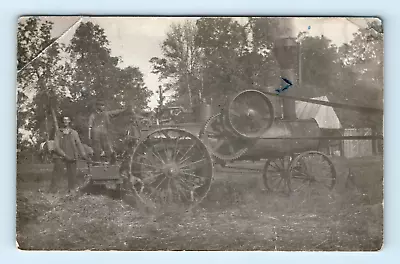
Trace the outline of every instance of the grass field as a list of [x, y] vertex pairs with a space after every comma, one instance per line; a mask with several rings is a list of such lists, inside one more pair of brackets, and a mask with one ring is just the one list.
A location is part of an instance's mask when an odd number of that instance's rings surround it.
[[[352, 251], [379, 250], [383, 244], [382, 189], [383, 167], [382, 157], [367, 157], [349, 160], [338, 158], [334, 161], [338, 172], [338, 183], [331, 198], [319, 196], [302, 203], [297, 197], [281, 197], [265, 193], [260, 174], [232, 169], [216, 170], [215, 179], [207, 196], [199, 207], [189, 212], [173, 210], [166, 210], [149, 212], [113, 197], [111, 192], [102, 192], [98, 194], [78, 196], [68, 196], [62, 193], [54, 195], [46, 192], [49, 182], [51, 165], [19, 166], [17, 180], [17, 239], [20, 249], [45, 250], [242, 250], [285, 251]], [[353, 169], [356, 179], [354, 188], [344, 188], [349, 166]], [[254, 164], [255, 168], [263, 164]]]

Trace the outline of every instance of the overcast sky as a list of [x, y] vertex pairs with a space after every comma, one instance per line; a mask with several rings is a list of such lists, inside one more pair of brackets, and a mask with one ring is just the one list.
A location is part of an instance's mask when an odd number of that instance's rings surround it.
[[[97, 24], [104, 29], [107, 37], [110, 42], [110, 46], [113, 56], [120, 56], [123, 60], [122, 66], [138, 66], [144, 75], [144, 79], [146, 84], [151, 90], [155, 91], [159, 85], [157, 76], [151, 73], [151, 65], [148, 61], [155, 56], [161, 56], [160, 44], [164, 40], [167, 31], [172, 23], [181, 22], [187, 19], [197, 19], [195, 18], [176, 17], [170, 18], [164, 17], [160, 18], [128, 17], [102, 17], [84, 18], [81, 20], [77, 17], [42, 17], [53, 22], [53, 36], [59, 37], [58, 42], [68, 43], [80, 22], [85, 21], [91, 21]], [[353, 18], [350, 20], [343, 18], [297, 18], [293, 21], [297, 32], [304, 31], [309, 31], [310, 35], [315, 36], [323, 35], [332, 40], [334, 44], [339, 45], [352, 39], [352, 35], [357, 31], [358, 27], [366, 25], [366, 19], [360, 18]], [[156, 99], [152, 98], [150, 105], [152, 108], [156, 103]]]

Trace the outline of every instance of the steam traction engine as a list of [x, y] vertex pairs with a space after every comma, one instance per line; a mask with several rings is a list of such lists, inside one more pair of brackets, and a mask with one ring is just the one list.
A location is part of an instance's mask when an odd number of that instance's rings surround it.
[[[113, 181], [133, 195], [146, 204], [161, 205], [176, 204], [191, 206], [198, 204], [207, 194], [213, 178], [214, 168], [213, 164], [237, 160], [266, 160], [263, 171], [263, 181], [267, 191], [288, 194], [308, 195], [315, 194], [329, 195], [336, 182], [336, 173], [333, 163], [327, 155], [317, 151], [321, 140], [326, 138], [321, 135], [321, 130], [314, 119], [302, 120], [291, 118], [279, 119], [275, 117], [273, 106], [267, 95], [272, 93], [255, 90], [246, 90], [236, 95], [223, 110], [214, 115], [207, 111], [197, 111], [198, 119], [194, 122], [177, 122], [175, 118], [184, 112], [182, 108], [172, 107], [163, 110], [170, 118], [154, 120], [137, 114], [131, 124], [140, 131], [139, 136], [126, 139], [126, 151], [118, 165], [112, 166], [98, 166], [92, 168], [91, 181], [99, 183]], [[333, 103], [328, 104], [355, 110], [366, 110], [380, 113], [383, 110]], [[374, 136], [348, 137], [340, 136], [338, 140], [374, 139]], [[293, 100], [307, 101], [323, 105], [328, 103], [309, 99], [281, 96]]]
[[333, 189], [336, 182], [336, 172], [332, 162], [325, 154], [317, 151], [320, 142], [319, 139], [321, 131], [315, 119], [301, 120], [276, 119], [274, 115], [274, 109], [271, 102], [263, 92], [255, 90], [247, 90], [236, 95], [222, 112], [211, 117], [206, 123], [200, 134], [201, 139], [206, 144], [218, 163], [237, 160], [257, 160], [266, 159], [263, 174], [263, 181], [267, 190], [271, 192], [280, 192], [285, 194], [319, 192]]

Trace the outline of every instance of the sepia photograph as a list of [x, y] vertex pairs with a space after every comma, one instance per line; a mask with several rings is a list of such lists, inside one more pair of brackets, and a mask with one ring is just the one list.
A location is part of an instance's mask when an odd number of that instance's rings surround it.
[[255, 17], [35, 16], [21, 16], [17, 22], [17, 47], [16, 92], [17, 104], [16, 243], [19, 250], [104, 251], [379, 251], [384, 247], [383, 221], [384, 47], [382, 19], [374, 17]]

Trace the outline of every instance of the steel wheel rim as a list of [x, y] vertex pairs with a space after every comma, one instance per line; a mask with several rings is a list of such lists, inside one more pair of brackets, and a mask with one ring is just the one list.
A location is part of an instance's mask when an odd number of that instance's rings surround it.
[[[314, 194], [320, 194], [332, 191], [336, 183], [336, 171], [333, 162], [329, 158], [329, 157], [322, 153], [317, 151], [310, 151], [303, 153], [296, 157], [291, 164], [289, 182], [289, 189], [291, 193], [300, 195], [305, 194], [310, 197]], [[318, 166], [319, 161], [322, 161], [326, 164]], [[319, 159], [311, 158], [314, 156], [319, 157]]]
[[264, 185], [268, 192], [272, 193], [276, 193], [287, 194], [288, 192], [288, 171], [290, 167], [290, 157], [281, 157], [283, 158], [278, 158], [271, 160], [272, 159], [267, 160], [264, 166], [263, 173], [263, 179]]
[[182, 129], [166, 128], [154, 131], [138, 144], [130, 160], [130, 179], [138, 180], [133, 184], [133, 188], [140, 198], [147, 202], [162, 206], [169, 205], [180, 205], [193, 206], [201, 202], [207, 194], [210, 187], [213, 176], [213, 169], [212, 160], [207, 148], [196, 136]]

